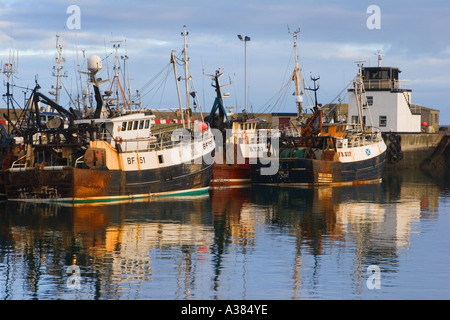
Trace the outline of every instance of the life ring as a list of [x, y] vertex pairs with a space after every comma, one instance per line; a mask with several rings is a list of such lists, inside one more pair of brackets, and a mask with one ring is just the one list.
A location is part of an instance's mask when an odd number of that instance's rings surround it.
[[123, 139], [121, 138], [123, 137], [116, 137], [115, 140], [116, 143], [118, 143], [122, 144]]

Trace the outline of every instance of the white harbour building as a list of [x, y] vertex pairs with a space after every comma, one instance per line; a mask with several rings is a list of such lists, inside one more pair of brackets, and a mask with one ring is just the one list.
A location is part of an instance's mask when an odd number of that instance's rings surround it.
[[[422, 117], [421, 115], [422, 107], [411, 104], [411, 89], [404, 88], [406, 83], [399, 80], [399, 75], [401, 71], [397, 68], [391, 67], [382, 67], [362, 67], [362, 75], [366, 98], [363, 104], [364, 109], [371, 112], [363, 112], [363, 122], [370, 124], [370, 120], [374, 126], [379, 128], [383, 132], [408, 133], [420, 133], [422, 130]], [[354, 89], [348, 89], [348, 120], [352, 123], [358, 123], [357, 101]], [[370, 115], [373, 119], [367, 119]]]

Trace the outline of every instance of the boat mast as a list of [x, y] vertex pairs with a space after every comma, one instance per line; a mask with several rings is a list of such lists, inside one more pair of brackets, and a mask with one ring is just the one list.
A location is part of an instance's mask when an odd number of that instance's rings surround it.
[[[366, 110], [366, 114], [368, 118], [367, 120], [366, 118], [366, 123], [364, 123], [363, 119], [364, 118], [360, 119], [360, 124], [363, 132], [366, 132], [369, 128], [371, 133], [374, 133], [374, 129], [373, 122], [367, 99], [365, 92], [364, 82], [362, 74], [363, 61], [358, 62], [359, 70], [358, 79], [360, 92], [359, 93], [359, 107], [361, 114], [362, 117], [365, 108]], [[381, 59], [380, 58], [379, 63], [380, 64], [381, 63]]]
[[316, 86], [316, 81], [320, 80], [320, 76], [319, 76], [315, 78], [314, 79], [311, 75], [311, 79], [314, 83], [314, 88], [308, 88], [306, 89], [314, 92], [314, 98], [315, 96], [314, 103], [314, 110], [317, 111], [318, 107], [317, 90], [318, 92], [319, 86]]
[[363, 89], [362, 72], [362, 66], [364, 61], [357, 61], [357, 64], [359, 69], [357, 77], [357, 79], [354, 84], [357, 107], [358, 115], [358, 121], [361, 131], [364, 131], [364, 126], [362, 110], [362, 98], [363, 100], [362, 93]]
[[[298, 61], [297, 48], [297, 34], [300, 33], [300, 27], [295, 31], [293, 32], [294, 46], [295, 62], [295, 66], [293, 76], [293, 80], [295, 81], [296, 97], [296, 102], [298, 114], [298, 119], [300, 120], [303, 116], [303, 110], [302, 106], [303, 100], [303, 93], [301, 89], [300, 82], [301, 84], [301, 74]], [[288, 28], [289, 32], [290, 34], [290, 31]]]
[[103, 80], [96, 78], [97, 73], [102, 69], [102, 61], [100, 57], [96, 56], [90, 56], [87, 62], [88, 68], [88, 72], [80, 72], [88, 75], [89, 79], [88, 83], [93, 85], [94, 89], [94, 94], [96, 102], [96, 107], [94, 113], [94, 118], [99, 119], [102, 115], [104, 107], [104, 103], [103, 98], [100, 92], [100, 84], [103, 83], [108, 82], [108, 80], [101, 81]]
[[184, 38], [184, 50], [183, 48], [184, 53], [184, 57], [183, 61], [184, 63], [185, 77], [186, 100], [186, 108], [187, 124], [188, 130], [190, 127], [190, 107], [189, 90], [189, 86], [188, 67], [188, 63], [189, 59], [187, 55], [187, 45], [186, 38], [189, 33], [186, 30], [186, 25], [184, 25], [184, 29], [182, 33], [181, 34]]
[[[131, 93], [131, 84], [129, 75], [128, 60], [129, 59], [127, 49], [127, 43], [125, 38], [125, 55], [120, 57], [122, 58], [120, 59], [124, 60], [124, 84], [125, 82], [124, 88], [126, 85], [126, 90], [128, 93], [128, 103], [127, 103], [130, 107], [132, 106]], [[128, 78], [126, 79], [125, 80], [125, 75]]]
[[115, 55], [114, 62], [115, 60], [114, 67], [115, 73], [112, 81], [111, 82], [110, 91], [108, 92], [113, 93], [115, 93], [115, 98], [110, 99], [112, 100], [116, 100], [116, 108], [119, 112], [120, 108], [119, 93], [120, 90], [120, 95], [122, 98], [124, 110], [131, 111], [131, 109], [120, 81], [119, 73], [118, 50], [120, 47], [120, 43], [123, 41], [111, 41], [113, 42], [113, 46], [115, 49], [116, 54]]
[[178, 79], [176, 68], [176, 63], [174, 53], [174, 52], [172, 49], [171, 56], [171, 62], [173, 65], [174, 73], [175, 77], [175, 81], [177, 89], [177, 92], [179, 104], [179, 109], [181, 116], [183, 128], [185, 128], [184, 116], [183, 111], [181, 97], [179, 88]]
[[53, 87], [51, 88], [56, 90], [48, 93], [55, 96], [54, 100], [56, 104], [59, 104], [59, 98], [60, 94], [59, 93], [61, 88], [61, 77], [67, 77], [67, 73], [61, 74], [61, 70], [63, 69], [62, 62], [66, 62], [64, 57], [62, 57], [63, 45], [59, 44], [59, 40], [60, 36], [56, 34], [56, 48], [58, 56], [56, 58], [56, 62], [57, 66], [53, 66], [53, 70], [54, 70], [52, 74], [57, 79], [56, 83], [56, 87], [52, 86]]
[[[14, 95], [10, 92], [10, 88], [11, 84], [10, 81], [13, 74], [19, 72], [16, 66], [19, 63], [15, 63], [14, 58], [14, 53], [11, 58], [11, 53], [10, 56], [9, 60], [4, 66], [0, 66], [0, 68], [3, 67], [0, 71], [4, 74], [6, 75], [7, 79], [6, 88], [7, 86], [7, 91], [5, 95], [3, 96], [6, 96], [7, 106], [7, 116], [10, 117], [10, 105], [13, 99], [12, 96]], [[8, 123], [7, 130], [8, 135], [10, 132], [10, 127]]]

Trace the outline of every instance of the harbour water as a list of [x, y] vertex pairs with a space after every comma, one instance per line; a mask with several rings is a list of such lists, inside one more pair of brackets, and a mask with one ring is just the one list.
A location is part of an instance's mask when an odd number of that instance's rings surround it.
[[343, 299], [347, 300], [450, 299], [450, 183], [443, 178], [434, 178], [417, 171], [406, 170], [402, 172], [386, 172], [382, 183], [352, 187], [326, 187], [311, 189], [252, 186], [248, 188], [213, 190], [209, 197], [153, 200], [149, 202], [115, 204], [104, 206], [70, 207], [5, 202], [0, 205], [0, 300], [7, 300], [229, 300], [244, 300]]

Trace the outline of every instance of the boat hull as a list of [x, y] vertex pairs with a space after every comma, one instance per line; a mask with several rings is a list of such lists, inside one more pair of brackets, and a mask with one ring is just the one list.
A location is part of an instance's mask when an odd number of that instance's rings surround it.
[[5, 186], [6, 188], [5, 177], [5, 172], [2, 168], [0, 171], [0, 203], [1, 201], [5, 201], [7, 200], [6, 191]]
[[250, 166], [247, 162], [247, 164], [214, 164], [213, 175], [211, 182], [211, 187], [239, 187], [252, 185], [251, 184]]
[[385, 162], [385, 151], [378, 155], [369, 159], [349, 162], [331, 161], [300, 158], [279, 158], [279, 169], [274, 175], [261, 175], [261, 168], [269, 166], [263, 165], [259, 162], [251, 165], [251, 175], [252, 183], [256, 184], [279, 185], [302, 185], [306, 186], [321, 185], [340, 185], [359, 184], [375, 182], [380, 182], [381, 180]]
[[212, 187], [241, 187], [250, 186], [252, 182], [251, 177], [250, 162], [257, 158], [259, 154], [267, 154], [267, 145], [264, 143], [259, 144], [239, 143], [224, 144], [223, 149], [227, 150], [227, 154], [224, 155], [220, 150], [215, 152], [215, 162], [211, 184]]
[[100, 169], [83, 169], [66, 166], [56, 167], [40, 167], [11, 169], [6, 171], [5, 175], [6, 183], [6, 191], [8, 200], [15, 201], [83, 203], [126, 201], [142, 199], [148, 199], [152, 197], [188, 194], [200, 194], [208, 192], [214, 164], [189, 164], [183, 163], [169, 167], [147, 170], [137, 170], [131, 171]]

